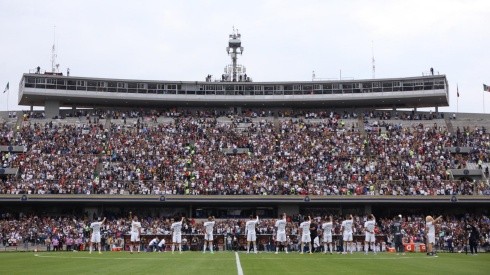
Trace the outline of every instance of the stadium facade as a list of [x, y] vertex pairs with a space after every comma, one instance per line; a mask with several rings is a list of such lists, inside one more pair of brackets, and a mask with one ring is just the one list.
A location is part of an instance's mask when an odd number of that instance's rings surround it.
[[[60, 116], [60, 110], [67, 108], [73, 110], [92, 108], [102, 109], [135, 108], [141, 109], [170, 108], [235, 108], [239, 113], [242, 108], [279, 109], [284, 108], [337, 110], [348, 109], [386, 109], [436, 107], [449, 106], [449, 90], [446, 76], [430, 74], [423, 76], [376, 79], [344, 80], [333, 80], [253, 82], [243, 66], [237, 64], [237, 55], [243, 52], [240, 34], [231, 34], [227, 50], [233, 62], [225, 68], [225, 72], [220, 79], [213, 79], [209, 76], [203, 81], [172, 81], [117, 79], [92, 77], [78, 77], [55, 72], [43, 73], [39, 70], [34, 73], [27, 73], [23, 75], [19, 84], [19, 105], [44, 108], [45, 116], [49, 119]], [[490, 202], [487, 196], [380, 196], [317, 196], [313, 195], [265, 196], [227, 195], [229, 196], [191, 195], [71, 195], [67, 194], [47, 195], [21, 194], [23, 195], [0, 195], [0, 204], [4, 207], [35, 209], [42, 205], [48, 211], [57, 211], [65, 206], [69, 209], [102, 211], [106, 209], [118, 209], [123, 212], [132, 209], [150, 209], [154, 212], [167, 208], [186, 212], [191, 216], [198, 216], [202, 214], [238, 211], [241, 215], [253, 211], [270, 217], [283, 212], [291, 213], [306, 212], [310, 209], [323, 208], [343, 212], [362, 212], [366, 213], [374, 211], [395, 212], [400, 208], [424, 209], [428, 207], [442, 211], [452, 208], [459, 212], [488, 208]]]
[[44, 107], [47, 118], [59, 115], [60, 107], [79, 108], [108, 107], [227, 107], [267, 108], [280, 107], [313, 108], [335, 108], [339, 109], [350, 108], [407, 108], [449, 106], [448, 85], [445, 75], [437, 75], [382, 79], [323, 81], [273, 82], [236, 82], [220, 81], [216, 82], [160, 81], [95, 78], [42, 74], [24, 74], [21, 80], [19, 90], [19, 105], [36, 106]]

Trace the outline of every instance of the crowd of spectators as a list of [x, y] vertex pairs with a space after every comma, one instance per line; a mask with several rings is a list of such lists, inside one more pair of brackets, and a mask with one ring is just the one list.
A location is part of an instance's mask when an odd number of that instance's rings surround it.
[[[7, 247], [19, 246], [44, 247], [48, 250], [84, 250], [88, 243], [91, 231], [89, 226], [92, 220], [85, 217], [63, 216], [51, 216], [2, 213], [0, 220], [0, 245]], [[441, 249], [462, 250], [467, 243], [468, 232], [465, 225], [475, 222], [480, 235], [479, 244], [482, 249], [490, 249], [490, 219], [484, 215], [468, 215], [444, 216], [443, 221], [438, 225], [436, 241]], [[102, 228], [103, 236], [103, 246], [108, 247], [124, 247], [124, 236], [129, 234], [131, 222], [128, 217], [114, 216], [107, 219]], [[142, 238], [145, 246], [150, 239], [145, 237], [156, 235], [162, 237], [171, 234], [171, 225], [172, 221], [170, 217], [163, 217], [145, 216], [140, 219], [142, 226]], [[425, 243], [425, 220], [423, 216], [417, 215], [409, 215], [402, 218], [402, 226], [404, 230], [404, 242]], [[244, 237], [246, 219], [225, 219], [217, 219], [214, 229], [214, 235], [235, 238]], [[382, 240], [389, 246], [393, 240], [391, 226], [394, 221], [391, 217], [377, 217], [376, 224], [376, 234], [383, 236]], [[299, 232], [299, 225], [302, 220], [302, 215], [288, 216], [287, 233], [291, 245], [297, 244]], [[275, 225], [275, 219], [266, 218], [258, 220], [257, 235], [268, 235], [271, 243], [273, 243], [276, 230]], [[204, 234], [203, 220], [191, 219], [185, 219], [182, 230], [184, 235], [199, 236]], [[354, 216], [354, 235], [364, 235], [364, 230], [363, 226], [368, 216]], [[334, 235], [340, 235], [342, 217], [334, 215]], [[322, 216], [313, 217], [313, 222], [320, 225], [323, 221]], [[318, 236], [322, 236], [321, 226], [318, 226]]]
[[[48, 122], [42, 123], [30, 118], [16, 131], [2, 127], [2, 144], [25, 146], [25, 153], [2, 152], [3, 167], [19, 167], [19, 177], [4, 177], [0, 186], [0, 194], [121, 194], [256, 195], [463, 195], [486, 194], [489, 190], [488, 181], [454, 180], [449, 169], [464, 169], [468, 163], [489, 163], [490, 134], [483, 127], [458, 129], [454, 134], [449, 133], [444, 125], [413, 124], [409, 126], [398, 125], [385, 120], [375, 121], [380, 130], [364, 132], [355, 127], [347, 127], [344, 120], [358, 117], [353, 113], [289, 111], [279, 112], [276, 117], [268, 111], [245, 110], [243, 115], [237, 115], [230, 111], [206, 110], [197, 111], [172, 109], [163, 111], [97, 111], [86, 113], [87, 119], [84, 123], [68, 124]], [[453, 146], [472, 147], [470, 154], [455, 154], [446, 149]], [[367, 120], [389, 118], [383, 112], [362, 114]], [[112, 119], [112, 123], [99, 123], [94, 117]], [[169, 120], [156, 122], [162, 116]]]

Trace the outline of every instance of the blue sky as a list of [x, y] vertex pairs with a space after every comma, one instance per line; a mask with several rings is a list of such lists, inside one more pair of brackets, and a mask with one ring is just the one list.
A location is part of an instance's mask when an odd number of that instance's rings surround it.
[[[38, 66], [50, 70], [54, 25], [56, 29], [57, 62], [64, 73], [68, 67], [74, 76], [164, 80], [203, 80], [208, 73], [219, 77], [229, 60], [225, 48], [233, 26], [241, 32], [244, 55], [239, 57], [239, 62], [247, 67], [248, 74], [256, 81], [275, 81], [310, 80], [314, 69], [318, 78], [338, 78], [341, 70], [344, 77], [359, 79], [372, 78], [372, 49], [376, 59], [376, 78], [418, 76], [432, 68], [437, 72], [447, 75], [450, 86], [450, 106], [439, 110], [482, 113], [484, 98], [487, 106], [485, 111], [490, 113], [490, 93], [483, 94], [482, 83], [490, 84], [490, 37], [488, 29], [490, 25], [490, 0], [463, 1], [418, 1], [277, 1], [48, 1], [0, 0], [0, 32], [2, 39], [0, 54], [0, 90], [10, 81], [10, 89], [0, 104], [0, 110], [28, 110], [29, 106], [18, 106], [18, 84], [22, 74]], [[457, 103], [456, 85], [461, 93]]]

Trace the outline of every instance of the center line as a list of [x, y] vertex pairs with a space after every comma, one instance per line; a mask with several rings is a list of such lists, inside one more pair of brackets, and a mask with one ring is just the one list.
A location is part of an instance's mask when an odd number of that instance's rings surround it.
[[236, 263], [238, 275], [244, 275], [243, 270], [241, 266], [241, 265], [238, 253], [236, 252], [235, 251], [236, 259]]

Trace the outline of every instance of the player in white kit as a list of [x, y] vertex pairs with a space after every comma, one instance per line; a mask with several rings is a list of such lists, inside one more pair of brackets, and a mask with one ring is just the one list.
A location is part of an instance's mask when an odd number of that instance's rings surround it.
[[300, 254], [302, 254], [304, 253], [304, 249], [305, 243], [309, 244], [309, 253], [312, 254], [311, 236], [310, 232], [311, 218], [310, 216], [306, 217], [305, 215], [304, 220], [300, 225], [300, 228], [302, 232], [301, 241], [301, 250]]
[[157, 246], [159, 241], [158, 237], [154, 237], [149, 243], [148, 246], [148, 250], [146, 251], [151, 252], [155, 252], [159, 250]]
[[257, 253], [256, 237], [256, 233], [255, 228], [256, 230], [256, 224], [258, 223], [259, 219], [258, 215], [254, 220], [252, 214], [250, 217], [250, 220], [246, 222], [245, 229], [245, 233], [247, 236], [247, 253], [249, 253], [250, 249], [250, 244], [252, 241], [254, 248], [254, 253]]
[[369, 214], [368, 216], [368, 220], [364, 223], [365, 237], [365, 246], [364, 248], [366, 256], [368, 254], [369, 246], [370, 244], [372, 251], [373, 249], [374, 254], [376, 254], [375, 239], [375, 227], [376, 223], [375, 218], [373, 214]]
[[325, 221], [322, 225], [323, 236], [324, 252], [326, 255], [327, 251], [329, 251], [331, 255], [332, 253], [332, 237], [333, 225], [332, 216], [328, 216], [330, 217], [325, 217]]
[[343, 243], [344, 249], [342, 254], [347, 254], [347, 249], [352, 255], [353, 251], [352, 245], [353, 237], [353, 219], [352, 215], [347, 215], [345, 220], [343, 221], [341, 226], [341, 230], [343, 233]]
[[439, 216], [439, 217], [435, 219], [431, 216], [430, 215], [426, 217], [426, 224], [427, 244], [427, 255], [431, 256], [435, 256], [437, 257], [434, 253], [433, 248], [434, 243], [435, 245], [435, 224], [437, 224], [442, 218], [442, 216]]
[[164, 253], [166, 248], [165, 242], [165, 238], [163, 236], [162, 238], [158, 244], [158, 251], [161, 252], [163, 251]]
[[95, 243], [96, 243], [98, 248], [99, 254], [101, 254], [101, 228], [104, 223], [106, 219], [104, 216], [104, 218], [101, 222], [100, 220], [95, 222], [92, 222], [90, 226], [92, 233], [90, 242], [89, 253], [92, 253], [93, 245]]
[[140, 250], [140, 242], [141, 228], [141, 224], [138, 220], [138, 218], [136, 215], [133, 217], [131, 217], [132, 216], [132, 212], [130, 212], [130, 217], [131, 220], [132, 218], [131, 227], [131, 237], [130, 242], [131, 240], [130, 248], [130, 252], [132, 255], [133, 251], [135, 245], [137, 247], [137, 251], [139, 254]]
[[[182, 231], [181, 233], [182, 228], [182, 224], [185, 218], [183, 216], [180, 222], [173, 222], [171, 226], [172, 234], [172, 253], [174, 252], [175, 248], [175, 244], [177, 244], [178, 245], [179, 253], [182, 253], [182, 244], [181, 246], [182, 240]], [[173, 218], [172, 221], [174, 221]]]
[[275, 227], [277, 227], [276, 240], [276, 250], [275, 254], [278, 254], [280, 245], [283, 245], [286, 254], [287, 252], [288, 254], [287, 245], [286, 227], [287, 223], [287, 217], [286, 213], [283, 213], [280, 220], [275, 221]]
[[204, 225], [205, 230], [204, 241], [203, 253], [207, 252], [206, 251], [206, 244], [207, 244], [212, 255], [214, 253], [213, 250], [213, 242], [214, 238], [213, 233], [215, 223], [215, 219], [214, 216], [209, 216], [208, 219], [208, 221], [204, 222], [203, 227]]

